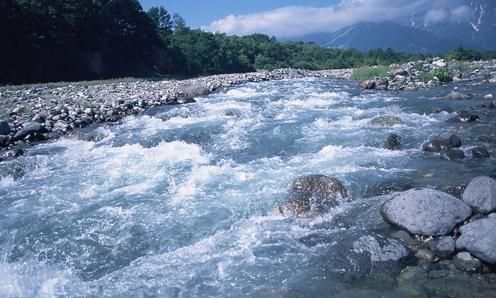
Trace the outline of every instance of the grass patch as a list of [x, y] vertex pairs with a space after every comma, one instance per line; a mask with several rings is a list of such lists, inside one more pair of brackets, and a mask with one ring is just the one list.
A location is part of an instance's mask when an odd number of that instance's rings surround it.
[[453, 73], [449, 70], [446, 68], [440, 68], [433, 71], [433, 76], [437, 77], [441, 82], [445, 83], [453, 81]]
[[351, 79], [354, 80], [362, 80], [373, 79], [376, 77], [386, 77], [390, 68], [387, 66], [371, 66], [369, 67], [361, 67], [357, 69], [354, 70], [351, 75]]
[[419, 76], [419, 80], [425, 83], [427, 83], [433, 79], [434, 77], [433, 73], [426, 71], [422, 71]]

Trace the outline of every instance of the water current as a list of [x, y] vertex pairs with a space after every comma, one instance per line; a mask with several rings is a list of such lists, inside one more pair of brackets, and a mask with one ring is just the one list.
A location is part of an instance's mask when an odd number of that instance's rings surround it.
[[[480, 136], [495, 137], [496, 111], [476, 109], [481, 119], [478, 123], [447, 123], [457, 110], [480, 106], [484, 101], [481, 96], [469, 101], [453, 101], [441, 99], [453, 86], [423, 91], [394, 93], [360, 92], [357, 82], [324, 79], [320, 78], [251, 83], [199, 98], [195, 104], [158, 107], [141, 116], [131, 116], [116, 124], [100, 126], [89, 132], [97, 137], [93, 142], [67, 138], [31, 147], [23, 157], [8, 163], [23, 169], [24, 174], [19, 180], [9, 176], [0, 179], [0, 297], [388, 297], [397, 297], [401, 291], [395, 279], [398, 272], [393, 270], [380, 273], [352, 274], [329, 261], [330, 255], [347, 257], [338, 244], [344, 239], [371, 233], [386, 235], [389, 228], [381, 219], [379, 209], [386, 192], [421, 186], [452, 190], [479, 175], [495, 175], [496, 159], [480, 160], [470, 156], [470, 148], [483, 144]], [[322, 215], [286, 219], [277, 212], [278, 205], [284, 202], [291, 180], [306, 174], [323, 174], [340, 179], [348, 190], [352, 200]], [[424, 142], [435, 136], [448, 136], [454, 132], [461, 137], [467, 157], [461, 161], [443, 160], [439, 154], [423, 153], [421, 147]], [[402, 136], [402, 150], [394, 151], [383, 149], [383, 141], [392, 131]], [[484, 95], [495, 91], [490, 85], [460, 85], [462, 92]]]

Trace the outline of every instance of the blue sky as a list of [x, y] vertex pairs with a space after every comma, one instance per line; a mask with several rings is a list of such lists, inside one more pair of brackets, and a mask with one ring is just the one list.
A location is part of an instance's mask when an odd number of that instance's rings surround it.
[[391, 21], [406, 24], [431, 24], [446, 22], [457, 22], [469, 17], [472, 12], [466, 4], [471, 0], [326, 0], [309, 0], [305, 1], [297, 0], [140, 0], [145, 10], [153, 6], [164, 6], [169, 12], [180, 14], [190, 27], [203, 29], [207, 31], [241, 35], [256, 33], [262, 33], [279, 37], [293, 37], [314, 33], [333, 32], [348, 26], [361, 22], [378, 22]]
[[153, 6], [163, 6], [170, 12], [180, 14], [187, 22], [189, 26], [196, 27], [207, 26], [212, 22], [223, 18], [231, 14], [238, 15], [250, 14], [288, 6], [328, 6], [339, 1], [336, 0], [309, 0], [305, 1], [297, 0], [140, 0], [144, 9], [146, 10]]

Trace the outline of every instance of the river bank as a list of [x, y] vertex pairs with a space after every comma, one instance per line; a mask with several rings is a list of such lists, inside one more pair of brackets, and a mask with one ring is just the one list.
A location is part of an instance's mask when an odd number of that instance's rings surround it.
[[[311, 77], [323, 77], [337, 79], [350, 79], [351, 69], [319, 71], [314, 71], [287, 69], [251, 73], [217, 75], [185, 80], [175, 80], [153, 81], [141, 80], [128, 82], [106, 83], [93, 85], [73, 84], [51, 88], [47, 85], [19, 87], [5, 87], [0, 90], [0, 148], [14, 149], [20, 146], [49, 139], [53, 139], [94, 123], [115, 122], [129, 115], [138, 115], [152, 107], [194, 102], [194, 97], [211, 93], [225, 88], [250, 82], [261, 82], [265, 81]], [[9, 152], [6, 157], [13, 157], [21, 152]]]

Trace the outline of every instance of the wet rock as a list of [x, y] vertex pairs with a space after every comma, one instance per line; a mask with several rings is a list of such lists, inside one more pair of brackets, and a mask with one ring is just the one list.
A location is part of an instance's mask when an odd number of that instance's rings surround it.
[[325, 273], [343, 275], [350, 278], [355, 278], [364, 277], [372, 273], [382, 273], [385, 271], [394, 272], [398, 272], [403, 268], [413, 261], [413, 254], [406, 246], [399, 241], [371, 232], [362, 231], [354, 232], [345, 231], [326, 235], [314, 235], [306, 236], [299, 240], [307, 246], [325, 245], [326, 250], [318, 261], [320, 269]]
[[400, 150], [401, 148], [401, 137], [398, 135], [394, 133], [391, 133], [387, 138], [385, 142], [384, 147], [385, 149], [394, 150]]
[[471, 211], [470, 207], [460, 200], [448, 194], [436, 190], [425, 188], [416, 188], [404, 192], [396, 196], [384, 204], [381, 209], [381, 214], [385, 221], [404, 229], [412, 234], [432, 236], [439, 236], [448, 234], [460, 223], [466, 219], [471, 215]]
[[462, 250], [466, 250], [479, 259], [491, 264], [496, 264], [496, 218], [487, 218], [476, 220], [461, 227], [460, 230], [461, 236], [457, 239], [456, 244], [457, 249]]
[[489, 152], [486, 148], [479, 146], [472, 149], [471, 150], [472, 155], [474, 158], [485, 159], [490, 158], [490, 156]]
[[437, 138], [432, 140], [431, 140], [426, 143], [422, 146], [422, 150], [426, 152], [440, 152], [449, 148], [449, 141], [446, 139], [441, 139]]
[[490, 213], [496, 211], [496, 181], [490, 177], [482, 176], [473, 179], [469, 184], [465, 190], [462, 197], [463, 201], [473, 208], [476, 211], [480, 213]]
[[14, 138], [19, 140], [22, 139], [31, 134], [39, 133], [43, 133], [47, 131], [46, 130], [40, 123], [34, 122], [26, 122], [25, 124], [24, 122], [22, 129], [17, 132], [14, 137]]
[[407, 232], [403, 230], [399, 230], [392, 233], [391, 232], [391, 237], [395, 239], [397, 239], [409, 246], [417, 246], [418, 244], [418, 242]]
[[453, 258], [456, 268], [463, 271], [472, 273], [481, 271], [482, 265], [481, 261], [473, 257], [470, 253], [466, 252], [461, 252], [457, 254], [456, 254], [454, 258]]
[[360, 85], [361, 88], [363, 89], [370, 90], [375, 88], [376, 86], [376, 84], [374, 80], [367, 80], [363, 81]]
[[452, 237], [448, 236], [444, 237], [442, 237], [435, 239], [433, 239], [427, 243], [430, 250], [438, 256], [442, 258], [449, 258], [454, 254], [455, 250], [455, 241]]
[[468, 94], [464, 94], [460, 92], [453, 90], [445, 96], [444, 95], [444, 99], [453, 100], [467, 100], [472, 98], [473, 96]]
[[16, 158], [21, 156], [24, 155], [24, 150], [21, 148], [15, 148], [11, 150], [9, 150], [3, 153], [2, 157], [5, 158], [9, 159], [10, 158]]
[[7, 147], [9, 145], [10, 141], [10, 137], [5, 135], [0, 135], [0, 148], [3, 147]]
[[44, 112], [41, 112], [39, 113], [33, 117], [32, 122], [43, 123], [46, 121], [49, 116], [48, 113]]
[[453, 134], [448, 138], [448, 144], [450, 148], [458, 148], [462, 146], [462, 142], [460, 138], [457, 135]]
[[375, 89], [378, 90], [387, 90], [389, 85], [389, 82], [387, 78], [382, 78], [384, 79], [379, 79], [375, 81], [376, 84]]
[[403, 122], [399, 117], [391, 116], [378, 116], [380, 117], [373, 118], [370, 122], [371, 125], [375, 126], [386, 127], [390, 127], [396, 125], [403, 124]]
[[435, 258], [435, 254], [431, 251], [427, 249], [421, 249], [417, 251], [415, 255], [417, 258], [417, 259], [429, 262], [433, 262]]
[[346, 188], [343, 185], [338, 179], [333, 178], [322, 175], [309, 175], [307, 176], [299, 177], [293, 181], [289, 191], [289, 195], [286, 203], [282, 204], [279, 209], [281, 213], [290, 216], [299, 215], [308, 211], [322, 211], [335, 206], [345, 200], [348, 196]]
[[382, 181], [369, 187], [367, 186], [365, 193], [365, 197], [372, 197], [376, 196], [385, 195], [394, 192], [399, 192], [404, 191], [410, 189], [414, 187], [413, 182], [407, 179], [402, 179], [400, 178], [398, 179]]
[[479, 116], [474, 114], [467, 111], [458, 111], [456, 116], [452, 117], [454, 118], [449, 119], [450, 122], [460, 122], [465, 123], [479, 121]]
[[11, 133], [11, 128], [8, 122], [9, 121], [1, 120], [0, 121], [0, 135], [7, 135]]
[[441, 157], [448, 160], [460, 160], [465, 158], [465, 154], [462, 150], [458, 149], [449, 149], [444, 152], [442, 152]]

